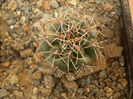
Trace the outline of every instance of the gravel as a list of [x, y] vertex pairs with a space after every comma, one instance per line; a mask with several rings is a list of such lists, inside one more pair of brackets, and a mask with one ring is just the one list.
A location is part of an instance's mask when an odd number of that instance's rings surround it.
[[[112, 1], [104, 0], [67, 0], [69, 1], [63, 0], [28, 0], [0, 0], [0, 8], [1, 6], [0, 15], [0, 44], [1, 48], [0, 57], [1, 62], [0, 75], [0, 99], [15, 99], [13, 98], [22, 99], [64, 99], [70, 99], [68, 98], [75, 99], [126, 99], [128, 95], [128, 82], [126, 78], [125, 64], [124, 57], [122, 53], [123, 49], [120, 45], [119, 41], [120, 37], [120, 27], [119, 20], [121, 13], [119, 0], [110, 0]], [[99, 38], [100, 41], [105, 41], [102, 50], [106, 58], [107, 63], [107, 67], [100, 71], [96, 71], [96, 72], [89, 75], [85, 75], [78, 79], [70, 73], [59, 79], [57, 75], [57, 70], [53, 68], [44, 62], [41, 61], [45, 60], [37, 53], [35, 53], [39, 45], [39, 36], [41, 33], [45, 33], [45, 29], [47, 24], [51, 21], [51, 18], [58, 15], [60, 8], [64, 8], [68, 6], [74, 9], [77, 9], [82, 12], [80, 15], [83, 15], [83, 13], [90, 16], [89, 18], [94, 18], [95, 23], [97, 26], [96, 28], [103, 33], [104, 37]], [[92, 16], [95, 15], [95, 17]]]

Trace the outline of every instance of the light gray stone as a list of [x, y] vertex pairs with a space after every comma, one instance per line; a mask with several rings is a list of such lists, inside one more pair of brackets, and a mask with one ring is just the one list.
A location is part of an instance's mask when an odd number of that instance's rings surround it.
[[4, 97], [8, 96], [8, 94], [7, 90], [4, 89], [0, 89], [0, 98], [4, 98]]
[[36, 86], [40, 86], [41, 82], [40, 80], [32, 79], [32, 83]]
[[56, 0], [52, 0], [50, 3], [51, 7], [54, 8], [58, 8], [59, 6], [58, 2]]
[[17, 0], [17, 7], [20, 8], [23, 6], [23, 2], [21, 0]]
[[86, 79], [86, 84], [90, 84], [91, 82], [91, 76], [89, 75]]

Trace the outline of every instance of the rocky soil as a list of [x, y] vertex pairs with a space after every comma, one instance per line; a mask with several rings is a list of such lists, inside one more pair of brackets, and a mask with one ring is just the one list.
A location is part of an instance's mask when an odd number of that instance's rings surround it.
[[[127, 89], [128, 83], [126, 77], [124, 58], [122, 54], [123, 49], [120, 45], [120, 26], [119, 22], [121, 15], [120, 5], [119, 0], [59, 0], [1, 0], [0, 3], [0, 47], [1, 45], [0, 54], [0, 99], [127, 99], [128, 93]], [[39, 34], [35, 27], [39, 28], [40, 24], [46, 26], [47, 22], [53, 13], [57, 13], [58, 9], [68, 6], [81, 10], [84, 13], [90, 15], [95, 15], [94, 20], [98, 24], [96, 28], [104, 34], [103, 40], [106, 39], [107, 41], [104, 45], [102, 50], [106, 58], [107, 64], [107, 68], [98, 72], [83, 77], [78, 79], [74, 80], [70, 75], [65, 77], [59, 78], [56, 77], [55, 72], [56, 69], [53, 69], [46, 64], [41, 63], [43, 59], [40, 57], [35, 55], [36, 50], [39, 44], [36, 40], [38, 38], [36, 34]], [[69, 81], [66, 79], [70, 79]]]

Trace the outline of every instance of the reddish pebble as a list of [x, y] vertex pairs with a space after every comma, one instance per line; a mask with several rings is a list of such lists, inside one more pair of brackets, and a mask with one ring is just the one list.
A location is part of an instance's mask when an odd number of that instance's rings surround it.
[[43, 7], [45, 11], [49, 11], [51, 9], [50, 5], [48, 1], [44, 0], [43, 3]]

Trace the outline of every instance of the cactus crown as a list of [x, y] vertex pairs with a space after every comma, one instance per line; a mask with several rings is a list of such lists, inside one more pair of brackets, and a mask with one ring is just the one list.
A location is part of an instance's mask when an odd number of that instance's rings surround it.
[[60, 70], [65, 73], [70, 72], [75, 72], [80, 68], [83, 66], [89, 66], [91, 61], [96, 55], [97, 51], [95, 49], [94, 42], [96, 39], [97, 33], [91, 25], [94, 23], [92, 22], [87, 22], [89, 21], [85, 19], [87, 18], [81, 18], [83, 17], [76, 14], [71, 13], [71, 15], [67, 14], [63, 15], [60, 17], [56, 18], [47, 24], [46, 28], [46, 32], [43, 35], [44, 39], [40, 46], [39, 50], [41, 54], [45, 59], [43, 62], [47, 62], [48, 63], [52, 65], [50, 66], [57, 66], [59, 70]]

